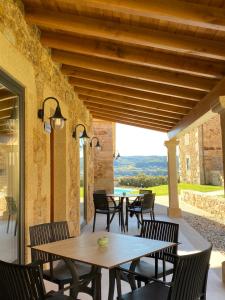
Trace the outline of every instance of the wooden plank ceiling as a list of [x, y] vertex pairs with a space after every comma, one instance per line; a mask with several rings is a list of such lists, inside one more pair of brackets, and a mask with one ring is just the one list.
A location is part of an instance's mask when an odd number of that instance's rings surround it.
[[0, 84], [0, 136], [3, 135], [10, 135], [13, 133], [11, 129], [9, 127], [8, 120], [11, 116], [12, 110], [15, 106], [16, 105], [17, 97], [4, 86], [5, 85]]
[[197, 112], [208, 98], [225, 93], [225, 85], [221, 83], [224, 78], [225, 70], [225, 0], [189, 0], [183, 1], [169, 0], [81, 0], [24, 0], [26, 19], [28, 23], [38, 26], [41, 30], [41, 40], [43, 45], [52, 49], [52, 57], [54, 61], [62, 65], [61, 71], [69, 77], [70, 82], [81, 99], [90, 111], [93, 117], [166, 132], [170, 131], [181, 123], [183, 119], [189, 115], [194, 107]]

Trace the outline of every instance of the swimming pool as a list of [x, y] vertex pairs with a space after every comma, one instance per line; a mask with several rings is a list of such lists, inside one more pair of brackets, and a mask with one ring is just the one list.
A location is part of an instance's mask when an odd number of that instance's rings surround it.
[[114, 193], [117, 194], [130, 193], [135, 189], [127, 188], [123, 188], [118, 187], [114, 188]]

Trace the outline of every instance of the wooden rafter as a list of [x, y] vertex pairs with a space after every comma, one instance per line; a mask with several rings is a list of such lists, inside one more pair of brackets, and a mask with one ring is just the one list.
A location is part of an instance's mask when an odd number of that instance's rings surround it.
[[60, 63], [65, 64], [62, 68], [62, 72], [66, 75], [73, 75], [73, 66], [107, 73], [117, 75], [121, 75], [132, 78], [146, 80], [144, 81], [158, 82], [163, 84], [167, 84], [175, 86], [185, 87], [193, 89], [205, 91], [208, 91], [219, 81], [214, 79], [204, 78], [188, 75], [190, 74], [180, 74], [175, 72], [162, 70], [130, 64], [124, 63], [120, 63], [113, 61], [105, 59], [97, 58], [92, 57], [63, 51], [53, 50], [52, 55], [53, 60]]
[[32, 10], [26, 13], [26, 18], [29, 23], [38, 25], [42, 28], [50, 28], [56, 30], [64, 31], [71, 33], [114, 41], [136, 45], [141, 45], [147, 47], [152, 47], [165, 50], [178, 52], [184, 54], [198, 56], [213, 59], [225, 60], [224, 43], [195, 37], [156, 30], [152, 30], [142, 27], [142, 28], [135, 26], [116, 23], [118, 22], [104, 21], [95, 18], [91, 18], [80, 16], [75, 17], [71, 14], [67, 14], [58, 12]]
[[5, 89], [1, 89], [0, 92], [0, 103], [1, 101], [5, 101], [7, 100], [16, 98], [17, 96], [12, 93], [8, 90], [4, 88]]
[[131, 122], [139, 124], [142, 124], [148, 126], [155, 126], [169, 131], [170, 128], [171, 130], [171, 124], [170, 126], [163, 124], [158, 123], [156, 122], [148, 121], [140, 119], [135, 118], [131, 116], [125, 115], [121, 113], [117, 113], [113, 114], [109, 112], [105, 111], [99, 111], [99, 112], [94, 109], [90, 107], [89, 106], [89, 111], [90, 109], [91, 113], [99, 114], [98, 113], [103, 116], [114, 117], [118, 119], [131, 121]]
[[139, 127], [147, 129], [159, 131], [164, 132], [168, 132], [168, 130], [162, 129], [163, 128], [157, 126], [153, 126], [141, 124], [137, 122], [133, 122], [129, 120], [115, 117], [109, 116], [104, 116], [100, 114], [96, 113], [92, 113], [92, 116], [95, 118], [104, 120], [114, 122], [128, 125], [133, 126]]
[[110, 0], [84, 0], [84, 3], [87, 2], [89, 6], [93, 6], [95, 8], [99, 8], [103, 9], [112, 10], [122, 13], [127, 13], [135, 16], [146, 17], [152, 17], [158, 19], [174, 22], [181, 24], [196, 26], [208, 29], [211, 29], [225, 31], [225, 9], [217, 8], [210, 6], [195, 3], [172, 0], [169, 1], [165, 0], [153, 0], [155, 1], [141, 0], [136, 1], [130, 0], [122, 0], [118, 1]]
[[107, 93], [84, 88], [76, 87], [75, 88], [76, 92], [83, 95], [96, 97], [104, 99], [113, 100], [111, 101], [121, 102], [125, 104], [128, 104], [141, 106], [147, 108], [153, 108], [159, 110], [176, 114], [185, 115], [189, 113], [190, 109], [180, 107], [176, 107], [171, 105], [158, 103], [153, 101], [148, 101], [140, 99], [123, 96], [111, 93]]
[[97, 91], [109, 93], [119, 95], [125, 96], [137, 99], [140, 99], [153, 102], [171, 105], [171, 106], [175, 106], [185, 108], [192, 108], [198, 101], [191, 100], [187, 99], [183, 99], [169, 96], [156, 94], [149, 92], [139, 91], [135, 90], [131, 90], [128, 88], [115, 86], [113, 85], [108, 85], [100, 83], [93, 82], [88, 80], [78, 79], [72, 79], [74, 78], [70, 79], [70, 83], [74, 85], [74, 87], [79, 88], [85, 88]]
[[148, 121], [154, 123], [152, 122], [159, 124], [167, 126], [171, 128], [173, 127], [174, 123], [169, 122], [162, 120], [161, 120], [155, 116], [153, 118], [148, 115], [144, 113], [143, 114], [139, 114], [139, 113], [123, 109], [113, 108], [108, 106], [95, 104], [96, 103], [91, 103], [85, 102], [87, 108], [94, 111], [99, 112], [106, 112], [117, 115], [118, 114], [123, 114], [121, 115], [132, 117], [137, 120], [142, 120], [148, 122]]
[[202, 60], [198, 58], [193, 58], [175, 55], [170, 53], [152, 51], [151, 49], [148, 50], [140, 48], [118, 44], [107, 43], [107, 42], [98, 40], [81, 38], [80, 37], [64, 35], [59, 33], [49, 32], [43, 31], [41, 38], [43, 45], [50, 48], [94, 56], [96, 57], [109, 59], [121, 62], [125, 62], [145, 66], [174, 71], [181, 73], [186, 73], [192, 75], [205, 77], [218, 79], [224, 76], [225, 64], [221, 62], [215, 62]]
[[169, 133], [169, 137], [172, 138], [176, 136], [180, 133], [182, 132], [182, 130], [189, 126], [200, 118], [205, 114], [211, 110], [213, 106], [217, 103], [220, 96], [225, 95], [225, 77], [224, 77], [215, 88], [202, 99], [196, 106], [196, 107], [191, 110], [190, 113], [177, 123], [177, 124]]
[[149, 107], [145, 107], [135, 104], [129, 104], [125, 102], [126, 103], [117, 100], [118, 98], [119, 97], [115, 97], [114, 101], [109, 99], [99, 98], [96, 97], [79, 94], [79, 98], [86, 103], [89, 102], [93, 103], [102, 104], [113, 107], [118, 107], [118, 109], [122, 108], [132, 110], [140, 113], [140, 114], [144, 112], [145, 113], [152, 114], [152, 115], [164, 117], [173, 121], [177, 121], [181, 120], [182, 116], [182, 115], [175, 113], [171, 113], [162, 111]]
[[70, 78], [80, 79], [84, 79], [89, 80], [93, 82], [102, 83], [115, 86], [129, 88], [131, 92], [134, 90], [149, 92], [162, 95], [171, 96], [177, 98], [181, 98], [193, 100], [200, 100], [205, 96], [206, 92], [191, 89], [183, 88], [178, 87], [154, 82], [149, 82], [144, 80], [140, 80], [126, 77], [118, 75], [114, 75], [102, 72], [98, 72], [90, 70], [78, 68], [73, 68], [73, 76]]

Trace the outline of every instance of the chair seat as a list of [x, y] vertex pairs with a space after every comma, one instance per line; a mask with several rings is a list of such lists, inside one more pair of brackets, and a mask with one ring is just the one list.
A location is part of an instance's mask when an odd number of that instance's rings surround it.
[[167, 300], [168, 298], [169, 291], [169, 287], [159, 283], [154, 282], [154, 283], [149, 284], [141, 288], [139, 288], [127, 294], [123, 295], [118, 299], [121, 300], [151, 300], [149, 299], [156, 300]]
[[73, 298], [69, 296], [61, 294], [62, 293], [55, 293], [53, 294], [49, 293], [51, 294], [47, 295], [45, 299], [48, 300], [73, 300]]
[[[147, 258], [148, 262], [141, 260], [138, 262], [134, 271], [132, 271], [133, 274], [141, 277], [149, 279], [155, 277], [155, 259], [153, 258]], [[166, 262], [166, 274], [171, 274], [172, 272], [174, 267], [172, 263]], [[158, 278], [159, 278], [163, 276], [163, 268], [162, 261], [159, 261], [158, 264]], [[120, 265], [120, 269], [123, 271], [129, 272], [131, 263], [128, 263]]]
[[117, 207], [113, 208], [109, 208], [109, 210], [106, 210], [96, 209], [96, 213], [101, 213], [105, 214], [110, 213], [115, 213], [120, 211], [120, 208], [115, 208]]
[[[53, 278], [51, 279], [51, 277], [50, 270], [44, 270], [43, 273], [43, 277], [48, 280], [52, 279], [55, 283], [61, 283], [65, 284], [73, 282], [72, 281], [72, 276], [69, 269], [68, 268], [63, 260], [61, 260], [54, 263], [53, 274]], [[79, 262], [74, 262], [74, 264], [78, 273], [80, 278], [87, 275], [91, 272], [91, 266], [87, 264]]]

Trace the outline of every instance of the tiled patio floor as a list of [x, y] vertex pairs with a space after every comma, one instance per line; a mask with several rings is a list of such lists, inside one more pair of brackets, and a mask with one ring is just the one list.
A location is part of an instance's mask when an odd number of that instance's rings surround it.
[[[171, 220], [166, 216], [167, 198], [161, 198], [157, 200], [156, 211], [156, 218], [162, 220], [177, 222], [180, 224], [180, 232], [179, 241], [182, 243], [179, 246], [179, 253], [182, 254], [188, 253], [208, 247], [208, 242], [197, 232], [183, 219], [175, 219]], [[207, 300], [225, 300], [225, 286], [222, 282], [221, 277], [221, 262], [225, 260], [225, 258], [219, 251], [213, 250], [211, 258], [211, 265], [209, 273], [207, 293]], [[102, 299], [107, 300], [108, 284], [108, 273], [106, 269], [102, 271], [103, 276], [102, 281]], [[137, 228], [136, 218], [129, 218], [129, 234], [133, 235], [138, 233]], [[96, 230], [104, 230], [106, 221], [104, 216], [97, 216]], [[119, 232], [118, 219], [115, 218], [112, 224], [111, 229], [112, 232]], [[92, 224], [88, 224], [84, 229], [83, 235], [84, 234], [92, 230]], [[129, 291], [129, 287], [125, 282], [122, 287], [123, 294], [124, 293]], [[79, 299], [84, 300], [92, 299], [87, 295], [79, 294]], [[195, 214], [195, 209], [187, 206], [185, 209], [193, 211]], [[50, 286], [48, 283], [48, 289]], [[54, 288], [53, 286], [50, 287]], [[116, 300], [116, 294], [115, 297]]]

